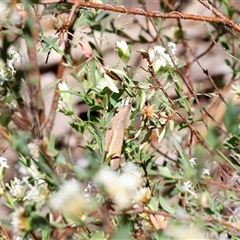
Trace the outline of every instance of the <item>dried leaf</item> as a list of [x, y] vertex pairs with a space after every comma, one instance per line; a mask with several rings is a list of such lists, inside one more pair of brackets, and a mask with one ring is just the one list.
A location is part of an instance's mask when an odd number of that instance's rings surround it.
[[118, 111], [111, 120], [110, 129], [106, 132], [105, 141], [105, 152], [107, 152], [107, 157], [111, 157], [110, 165], [114, 170], [118, 168], [120, 164], [121, 157], [121, 153], [124, 137], [125, 130], [128, 124], [130, 115], [131, 106], [127, 105], [119, 108], [116, 110]]
[[91, 59], [93, 56], [93, 51], [91, 47], [86, 43], [82, 42], [79, 42], [80, 47], [81, 45], [82, 53], [89, 59]]
[[163, 230], [167, 228], [169, 222], [168, 221], [164, 216], [158, 215], [150, 214], [149, 218], [150, 218], [152, 225], [158, 230]]

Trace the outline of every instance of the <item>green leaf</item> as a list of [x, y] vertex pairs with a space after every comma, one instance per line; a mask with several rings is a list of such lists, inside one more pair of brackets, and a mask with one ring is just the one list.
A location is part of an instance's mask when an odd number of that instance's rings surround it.
[[230, 102], [229, 102], [227, 106], [227, 109], [224, 115], [224, 123], [228, 132], [232, 133], [233, 135], [240, 136], [240, 130], [239, 126], [240, 122], [239, 118], [240, 116], [240, 104], [234, 105]]
[[30, 217], [31, 219], [31, 223], [33, 226], [43, 230], [48, 230], [50, 227], [50, 225], [48, 221], [44, 218], [40, 216], [34, 212], [33, 212]]
[[230, 149], [239, 154], [240, 152], [239, 146], [240, 144], [240, 137], [236, 136], [233, 136], [229, 139], [228, 139], [224, 145], [226, 147], [229, 149]]
[[160, 166], [158, 167], [159, 175], [160, 175], [166, 178], [173, 179], [177, 178], [175, 177], [177, 176], [172, 175], [172, 174], [169, 169], [168, 167], [164, 167]]
[[149, 203], [148, 204], [149, 208], [154, 211], [158, 211], [158, 200], [157, 202], [156, 198], [152, 197]]
[[95, 231], [92, 236], [91, 239], [92, 240], [105, 240], [105, 238], [104, 234], [99, 232], [100, 231]]
[[158, 143], [160, 143], [163, 139], [165, 135], [166, 131], [166, 127], [163, 127], [163, 129], [161, 129], [161, 132], [158, 136]]
[[169, 204], [161, 195], [159, 198], [159, 199], [161, 207], [166, 211], [171, 214], [174, 214], [175, 211]]
[[183, 160], [188, 161], [188, 157], [186, 155], [183, 151], [183, 150], [175, 138], [173, 136], [172, 140], [180, 156]]
[[30, 154], [29, 150], [28, 145], [30, 138], [30, 133], [26, 132], [25, 132], [20, 135], [14, 135], [12, 138], [13, 140], [11, 144], [13, 148], [14, 149], [18, 152], [22, 154], [24, 156], [29, 156]]
[[42, 240], [50, 240], [50, 235], [49, 231], [45, 230], [43, 230], [42, 233]]
[[130, 238], [131, 234], [131, 230], [129, 225], [124, 225], [122, 226], [116, 229], [118, 230], [111, 236], [110, 240], [116, 240], [125, 239], [123, 240], [132, 239]]

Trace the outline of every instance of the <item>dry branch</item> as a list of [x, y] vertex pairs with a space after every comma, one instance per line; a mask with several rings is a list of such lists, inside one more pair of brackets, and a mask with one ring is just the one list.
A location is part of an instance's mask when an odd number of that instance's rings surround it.
[[74, 0], [41, 0], [40, 2], [43, 4], [64, 3], [68, 3], [74, 5], [78, 7], [83, 7], [95, 9], [100, 9], [108, 11], [123, 13], [127, 14], [144, 16], [149, 17], [166, 19], [168, 18], [175, 19], [190, 20], [206, 22], [217, 23], [223, 24], [231, 29], [235, 32], [238, 32], [240, 35], [240, 25], [234, 22], [226, 16], [225, 16], [216, 9], [214, 8], [205, 1], [203, 0], [199, 0], [200, 4], [201, 3], [209, 9], [213, 11], [213, 13], [218, 17], [201, 16], [203, 15], [197, 14], [185, 14], [175, 11], [168, 13], [162, 13], [159, 11], [146, 11], [140, 8], [133, 9], [129, 8], [125, 8], [124, 6], [113, 6], [109, 4], [102, 4], [87, 2], [81, 2]]

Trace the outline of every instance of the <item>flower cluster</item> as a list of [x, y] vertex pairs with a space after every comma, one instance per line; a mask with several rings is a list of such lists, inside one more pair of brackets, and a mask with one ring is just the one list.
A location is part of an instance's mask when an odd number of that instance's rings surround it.
[[136, 204], [140, 202], [146, 202], [149, 195], [148, 188], [142, 188], [142, 180], [140, 172], [138, 172], [136, 166], [130, 163], [126, 163], [123, 168], [123, 172], [121, 174], [106, 167], [101, 169], [96, 176], [95, 179], [96, 184], [103, 186], [103, 187], [106, 192], [114, 202], [118, 209], [125, 209]]
[[14, 65], [14, 63], [20, 62], [21, 60], [21, 56], [19, 52], [15, 47], [12, 46], [8, 48], [7, 53], [7, 59], [6, 64], [1, 58], [0, 61], [0, 85], [1, 85], [6, 81], [10, 80], [15, 75], [16, 71]]
[[150, 60], [150, 61], [152, 64], [155, 72], [157, 72], [160, 68], [164, 67], [168, 67], [173, 68], [178, 62], [178, 60], [175, 55], [176, 55], [176, 46], [174, 43], [170, 42], [168, 44], [168, 53], [167, 50], [162, 46], [155, 46], [151, 48], [150, 49], [148, 52]]
[[70, 179], [72, 180], [65, 181], [60, 187], [58, 192], [53, 195], [49, 201], [49, 206], [54, 210], [61, 212], [64, 216], [70, 218], [68, 219], [74, 218], [78, 218], [79, 220], [84, 219], [84, 214], [95, 210], [97, 206], [96, 201], [88, 194], [82, 190], [81, 186], [80, 185], [75, 179]]
[[0, 167], [1, 169], [5, 168], [9, 168], [9, 166], [7, 162], [7, 159], [6, 158], [1, 156], [0, 159]]

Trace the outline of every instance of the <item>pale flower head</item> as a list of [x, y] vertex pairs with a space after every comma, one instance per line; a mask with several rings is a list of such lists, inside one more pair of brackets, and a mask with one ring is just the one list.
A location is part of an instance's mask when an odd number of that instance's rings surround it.
[[131, 163], [128, 163], [124, 165], [122, 174], [120, 174], [106, 167], [101, 169], [96, 176], [95, 179], [96, 184], [98, 184], [102, 185], [109, 196], [113, 200], [116, 205], [117, 209], [124, 209], [129, 207], [135, 203], [137, 198], [137, 191], [140, 187], [142, 183], [142, 181], [141, 174], [137, 172], [137, 169], [135, 165]]
[[21, 56], [18, 49], [16, 47], [12, 46], [10, 46], [7, 50], [8, 57], [7, 58], [7, 64], [10, 69], [12, 69], [13, 72], [15, 72], [15, 70], [13, 64], [15, 62], [20, 62], [21, 60]]
[[136, 197], [135, 199], [136, 203], [143, 203], [141, 204], [148, 203], [150, 201], [151, 197], [151, 192], [150, 188], [149, 188], [143, 187], [145, 188], [140, 188], [137, 192]]
[[9, 190], [12, 195], [17, 198], [23, 198], [25, 194], [26, 185], [25, 187], [23, 183], [23, 182], [19, 179], [15, 177], [13, 181], [11, 179], [10, 185], [7, 183], [5, 184], [6, 186]]
[[240, 87], [239, 83], [236, 83], [234, 86], [233, 84], [231, 85], [232, 89], [230, 92], [234, 93], [236, 95], [235, 98], [236, 100], [236, 98], [240, 98]]
[[117, 47], [118, 48], [122, 50], [124, 54], [128, 49], [128, 46], [126, 42], [122, 40], [123, 41], [117, 41], [116, 45]]
[[142, 112], [144, 119], [149, 118], [149, 119], [153, 119], [157, 117], [157, 113], [156, 115], [157, 110], [155, 108], [154, 110], [154, 105], [151, 105], [149, 104], [147, 105], [142, 108]]
[[12, 217], [11, 224], [15, 233], [17, 233], [21, 231], [29, 231], [30, 225], [29, 219], [26, 217], [24, 208], [22, 207], [18, 207], [20, 208], [16, 208], [14, 212], [12, 213]]
[[202, 177], [210, 176], [210, 172], [209, 169], [204, 168], [201, 174], [201, 178]]
[[192, 183], [190, 182], [192, 181], [185, 181], [187, 182], [183, 182], [183, 187], [182, 185], [183, 190], [189, 193], [190, 195], [189, 199], [193, 197], [195, 198], [197, 197], [197, 193], [194, 191], [194, 187]]
[[6, 158], [1, 156], [0, 159], [0, 168], [9, 168], [9, 164], [8, 166], [7, 159]]
[[168, 45], [168, 49], [172, 55], [176, 55], [177, 50], [176, 45], [175, 43], [171, 42], [169, 42]]
[[71, 105], [67, 102], [65, 101], [59, 100], [58, 103], [58, 109], [56, 110], [63, 112], [67, 115], [71, 115], [73, 114], [73, 110]]
[[149, 49], [148, 53], [150, 61], [155, 71], [157, 71], [162, 67], [169, 67], [173, 68], [175, 63], [176, 65], [178, 61], [175, 55], [176, 53], [176, 46], [174, 43], [170, 42], [168, 44], [168, 50], [171, 55], [171, 56], [168, 54], [166, 48], [165, 48], [162, 46], [155, 46]]
[[71, 198], [75, 198], [76, 195], [77, 197], [81, 189], [79, 184], [78, 184], [76, 180], [72, 179], [72, 180], [67, 181], [62, 185], [60, 187], [58, 193], [57, 193], [51, 198], [49, 203], [52, 208], [58, 210], [62, 209], [67, 202], [71, 200]]
[[66, 216], [71, 217], [78, 217], [80, 220], [86, 211], [92, 211], [97, 207], [93, 204], [95, 204], [93, 200], [89, 195], [84, 193], [81, 188], [79, 184], [74, 178], [63, 183], [64, 184], [60, 187], [58, 192], [52, 196], [52, 197], [49, 201], [49, 205], [52, 209], [60, 212]]
[[46, 199], [49, 192], [48, 186], [47, 185], [44, 180], [40, 179], [37, 179], [37, 177], [33, 178], [36, 180], [32, 183], [30, 183], [28, 179], [29, 178], [28, 176], [22, 178], [22, 181], [25, 186], [27, 186], [23, 200], [24, 201], [29, 200], [27, 201], [32, 201], [37, 203], [42, 201]]
[[6, 81], [7, 81], [11, 80], [14, 75], [15, 71], [16, 70], [12, 69], [6, 64], [4, 62], [1, 58], [0, 61], [0, 85], [1, 85]]
[[31, 157], [36, 160], [38, 159], [39, 155], [39, 147], [41, 143], [42, 142], [35, 141], [33, 141], [29, 143], [28, 146], [30, 153]]
[[130, 48], [125, 41], [121, 40], [123, 41], [118, 41], [116, 44], [117, 49], [116, 47], [116, 49], [120, 58], [125, 62], [129, 62], [128, 61], [130, 58], [131, 54], [131, 50]]
[[196, 162], [196, 158], [191, 158], [189, 161], [192, 167], [193, 167], [197, 165]]

